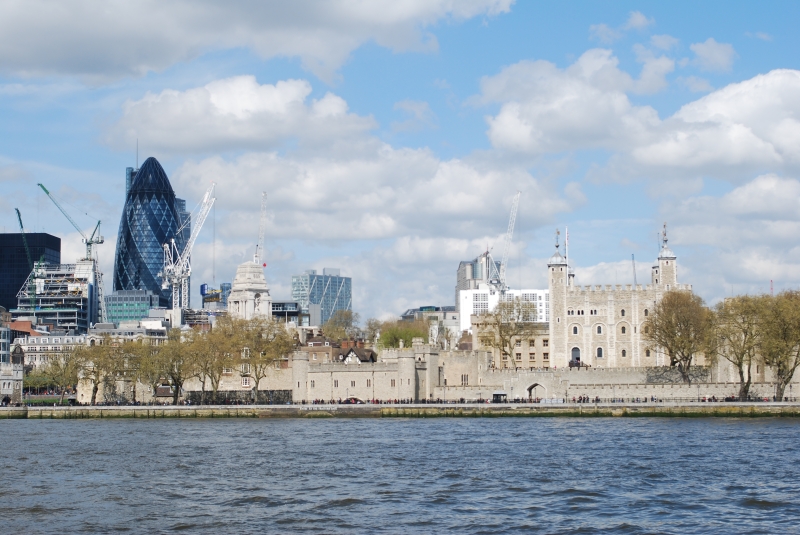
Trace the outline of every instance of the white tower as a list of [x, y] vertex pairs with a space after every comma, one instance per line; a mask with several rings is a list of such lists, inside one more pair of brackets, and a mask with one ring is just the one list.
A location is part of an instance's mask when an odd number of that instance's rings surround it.
[[231, 317], [241, 319], [250, 319], [257, 316], [269, 318], [272, 313], [272, 302], [262, 266], [253, 262], [246, 262], [238, 266], [228, 299], [228, 312]]

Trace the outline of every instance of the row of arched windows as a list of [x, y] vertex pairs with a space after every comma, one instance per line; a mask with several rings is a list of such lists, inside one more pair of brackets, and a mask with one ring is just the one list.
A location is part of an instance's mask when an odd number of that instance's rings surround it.
[[[579, 326], [572, 326], [572, 335], [579, 335]], [[596, 332], [599, 336], [603, 334], [602, 330], [602, 326], [598, 325], [596, 328]], [[627, 334], [627, 330], [626, 326], [621, 326], [621, 334]], [[644, 325], [643, 329], [643, 333], [648, 334], [649, 332], [649, 327]]]

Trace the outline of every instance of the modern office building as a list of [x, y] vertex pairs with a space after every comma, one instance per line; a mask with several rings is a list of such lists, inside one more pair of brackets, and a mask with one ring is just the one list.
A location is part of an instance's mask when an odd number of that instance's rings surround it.
[[106, 322], [118, 325], [122, 322], [131, 321], [137, 321], [148, 317], [150, 309], [159, 307], [159, 295], [149, 290], [120, 290], [114, 292], [110, 295], [105, 296], [106, 312]]
[[[17, 307], [17, 294], [26, 282], [32, 270], [25, 249], [21, 233], [0, 233], [0, 306], [9, 311]], [[58, 265], [61, 261], [61, 238], [44, 233], [26, 233], [25, 237], [29, 248], [32, 261], [35, 262], [43, 258], [44, 262]]]
[[292, 299], [300, 304], [302, 313], [310, 315], [310, 325], [321, 326], [338, 310], [352, 310], [352, 283], [350, 277], [341, 277], [339, 269], [324, 268], [322, 275], [317, 274], [316, 270], [308, 270], [300, 275], [292, 276]]
[[175, 238], [178, 248], [182, 250], [190, 233], [190, 224], [183, 200], [176, 198], [166, 173], [155, 158], [149, 157], [137, 171], [129, 167], [126, 171], [126, 198], [119, 228], [116, 251], [113, 284], [114, 291], [127, 290], [147, 290], [159, 295], [159, 306], [171, 308], [171, 289], [162, 289], [160, 275], [164, 260], [163, 244]]
[[291, 301], [272, 301], [272, 317], [277, 321], [284, 323], [288, 323], [292, 322], [299, 326], [308, 326], [309, 322], [309, 318], [307, 314], [303, 314], [299, 303]]
[[83, 334], [94, 324], [99, 321], [99, 301], [97, 295], [98, 290], [95, 278], [94, 262], [90, 260], [82, 260], [72, 264], [45, 264], [38, 266], [28, 282], [23, 285], [18, 294], [18, 304], [11, 312], [14, 320], [31, 320], [35, 318], [35, 323], [47, 325], [51, 331], [62, 331], [72, 334]]
[[456, 310], [460, 312], [460, 305], [461, 299], [459, 293], [463, 290], [467, 290], [478, 289], [482, 285], [487, 287], [493, 276], [499, 274], [502, 262], [494, 261], [490, 253], [486, 252], [477, 257], [473, 260], [460, 262], [457, 272], [457, 282], [455, 290], [455, 302]]

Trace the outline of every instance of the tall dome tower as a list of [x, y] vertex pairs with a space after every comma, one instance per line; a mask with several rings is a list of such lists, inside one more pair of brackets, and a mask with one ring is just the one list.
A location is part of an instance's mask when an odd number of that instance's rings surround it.
[[181, 251], [185, 243], [188, 232], [179, 230], [187, 216], [181, 200], [177, 199], [167, 176], [159, 162], [150, 156], [137, 171], [128, 168], [126, 199], [120, 223], [116, 249], [113, 283], [113, 290], [149, 290], [159, 295], [159, 306], [171, 308], [171, 290], [162, 290], [159, 274], [163, 267], [163, 244], [174, 238]]

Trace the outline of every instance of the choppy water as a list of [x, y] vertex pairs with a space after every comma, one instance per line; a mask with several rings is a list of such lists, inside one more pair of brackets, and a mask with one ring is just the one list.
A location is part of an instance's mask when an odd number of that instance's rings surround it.
[[208, 420], [0, 421], [0, 533], [144, 532], [269, 533], [303, 532], [318, 533], [598, 533], [800, 533], [800, 420], [658, 419], [223, 420]]

